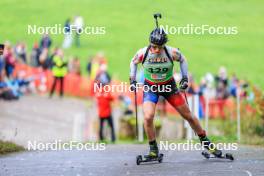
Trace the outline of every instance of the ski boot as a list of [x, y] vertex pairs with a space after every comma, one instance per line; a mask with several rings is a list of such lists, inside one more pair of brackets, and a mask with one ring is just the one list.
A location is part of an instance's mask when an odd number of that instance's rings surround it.
[[217, 149], [215, 145], [216, 144], [210, 143], [212, 142], [208, 139], [209, 138], [205, 136], [203, 137], [199, 137], [201, 143], [204, 148], [208, 150], [208, 152], [212, 154], [216, 157], [220, 158], [222, 155], [222, 151]]
[[148, 155], [138, 155], [136, 159], [136, 162], [138, 166], [141, 162], [146, 162], [159, 161], [157, 162], [161, 163], [163, 159], [163, 154], [160, 154], [159, 151], [156, 141], [152, 142], [154, 143], [150, 142], [150, 150]]
[[[205, 136], [203, 137], [199, 137], [202, 145], [203, 145], [204, 148], [208, 150], [208, 152], [204, 151], [203, 150], [202, 154], [206, 159], [213, 158], [227, 159], [233, 161], [234, 159], [233, 155], [230, 153], [226, 153], [223, 155], [222, 151], [217, 149], [215, 145], [211, 143], [209, 139]], [[213, 156], [210, 155], [212, 154]]]

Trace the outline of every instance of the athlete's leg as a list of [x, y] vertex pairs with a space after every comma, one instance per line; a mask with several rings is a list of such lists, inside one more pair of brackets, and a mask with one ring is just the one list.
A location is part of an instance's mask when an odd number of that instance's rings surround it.
[[177, 110], [184, 119], [188, 121], [188, 122], [192, 128], [197, 134], [198, 135], [201, 142], [204, 146], [204, 147], [210, 151], [214, 154], [218, 156], [222, 155], [222, 151], [218, 150], [213, 146], [210, 146], [211, 145], [211, 143], [207, 136], [206, 137], [206, 133], [201, 126], [199, 121], [198, 118], [193, 115], [192, 114], [183, 96], [179, 93], [171, 95], [167, 98], [168, 102]]
[[156, 104], [150, 101], [145, 101], [143, 104], [144, 121], [144, 125], [145, 131], [147, 135], [149, 141], [152, 141], [156, 139], [155, 134], [155, 130], [153, 122], [155, 113], [155, 110]]
[[185, 120], [187, 120], [190, 125], [194, 131], [198, 134], [203, 134], [204, 132], [204, 131], [201, 126], [198, 119], [194, 116], [192, 114], [182, 95], [179, 93], [175, 93], [167, 98], [167, 100], [180, 114]]
[[144, 121], [144, 125], [145, 131], [147, 135], [149, 141], [149, 145], [150, 149], [149, 154], [150, 157], [157, 157], [159, 152], [156, 140], [155, 130], [153, 122], [155, 113], [156, 104], [158, 101], [158, 97], [160, 97], [156, 94], [151, 92], [144, 92], [144, 94], [143, 101], [144, 101], [143, 105]]
[[199, 121], [198, 118], [193, 115], [192, 114], [189, 108], [186, 103], [180, 106], [177, 106], [176, 109], [185, 120], [187, 120], [190, 125], [194, 131], [198, 134], [203, 134], [204, 132], [204, 131], [201, 126]]

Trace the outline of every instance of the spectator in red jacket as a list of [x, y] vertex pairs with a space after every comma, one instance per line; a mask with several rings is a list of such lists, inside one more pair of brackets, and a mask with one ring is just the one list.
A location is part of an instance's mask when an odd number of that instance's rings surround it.
[[100, 121], [100, 127], [99, 134], [100, 140], [104, 140], [103, 132], [104, 122], [105, 121], [107, 121], [111, 129], [111, 141], [114, 142], [115, 142], [115, 138], [114, 127], [112, 116], [111, 103], [113, 100], [113, 98], [110, 92], [97, 91], [95, 95], [96, 95], [98, 111], [98, 113]]

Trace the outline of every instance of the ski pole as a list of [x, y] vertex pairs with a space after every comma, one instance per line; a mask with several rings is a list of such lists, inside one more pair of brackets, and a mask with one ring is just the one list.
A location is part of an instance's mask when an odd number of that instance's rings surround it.
[[[190, 109], [192, 118], [193, 118], [193, 113], [190, 108], [190, 105], [189, 105], [186, 93], [186, 91], [183, 91], [184, 93], [185, 100], [189, 109]], [[198, 134], [193, 130], [196, 136]]]
[[154, 16], [156, 23], [156, 27], [158, 28], [159, 27], [158, 22], [158, 18], [162, 18], [161, 14], [160, 13], [156, 13], [152, 16]]
[[183, 90], [184, 94], [185, 100], [187, 104], [189, 109], [190, 109], [190, 108], [186, 94], [185, 90], [184, 92]]
[[136, 138], [138, 141], [138, 115], [137, 102], [137, 89], [135, 88], [134, 92], [135, 94], [135, 98], [134, 96], [135, 100], [134, 98], [135, 104], [135, 108], [136, 122]]

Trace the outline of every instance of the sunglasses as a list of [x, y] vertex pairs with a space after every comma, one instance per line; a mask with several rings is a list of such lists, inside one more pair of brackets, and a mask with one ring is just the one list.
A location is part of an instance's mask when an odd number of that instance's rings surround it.
[[154, 49], [163, 49], [164, 47], [164, 45], [157, 45], [151, 44], [150, 46]]

